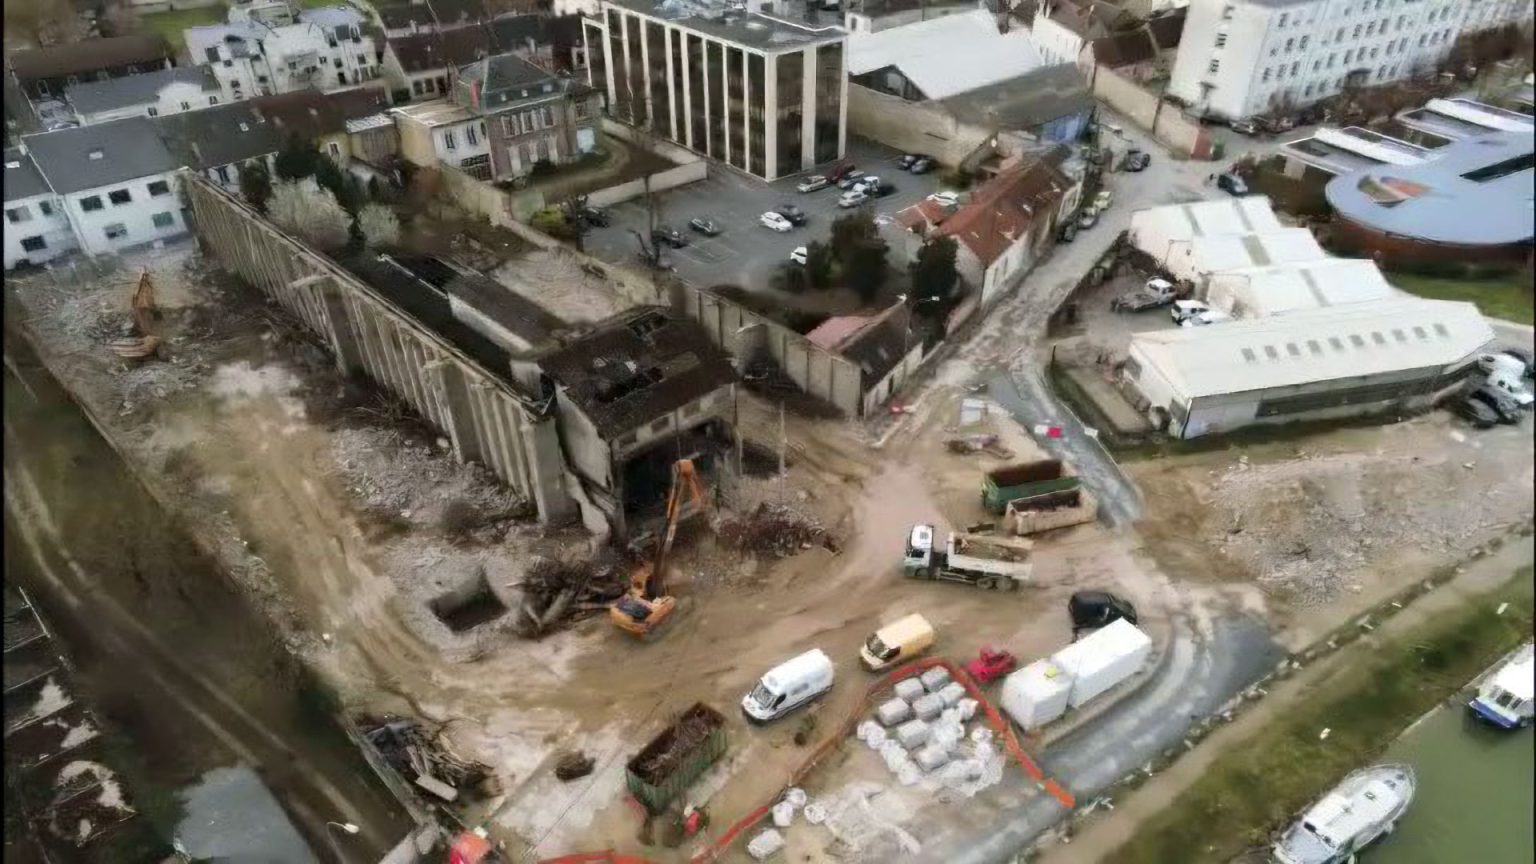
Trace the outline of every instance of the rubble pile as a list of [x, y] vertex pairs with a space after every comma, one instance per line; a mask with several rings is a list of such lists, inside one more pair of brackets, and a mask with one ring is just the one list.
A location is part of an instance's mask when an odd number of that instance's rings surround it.
[[412, 441], [398, 431], [371, 425], [336, 430], [331, 439], [336, 472], [359, 502], [368, 509], [397, 516], [421, 527], [440, 527], [448, 531], [477, 528], [527, 516], [531, 506], [478, 463], [455, 461], [445, 441], [429, 442]]
[[716, 530], [724, 545], [746, 553], [760, 556], [787, 557], [816, 546], [825, 546], [835, 552], [835, 543], [820, 523], [789, 507], [764, 502], [759, 504], [747, 517], [730, 516], [722, 520]]
[[480, 795], [496, 791], [479, 788], [492, 776], [489, 768], [484, 764], [463, 758], [454, 753], [440, 734], [429, 732], [417, 720], [395, 717], [376, 718], [365, 716], [358, 718], [357, 724], [365, 736], [388, 764], [404, 778], [446, 801], [455, 801], [467, 790]]
[[528, 569], [522, 580], [522, 602], [517, 619], [517, 633], [524, 638], [533, 638], [548, 632], [559, 624], [601, 611], [624, 594], [628, 587], [628, 579], [623, 560], [611, 552], [590, 560], [567, 562], [546, 558], [537, 559]]

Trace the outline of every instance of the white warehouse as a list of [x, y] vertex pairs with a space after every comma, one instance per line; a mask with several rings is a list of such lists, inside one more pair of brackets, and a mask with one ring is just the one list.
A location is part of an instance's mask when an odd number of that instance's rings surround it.
[[1476, 369], [1476, 355], [1495, 339], [1491, 327], [1472, 303], [1404, 298], [1359, 303], [1201, 327], [1141, 333], [1133, 337], [1122, 374], [1140, 391], [1155, 425], [1182, 439], [1223, 432], [1250, 425], [1282, 423], [1426, 408]]
[[1202, 301], [1237, 318], [1246, 319], [1398, 297], [1402, 295], [1386, 281], [1374, 262], [1362, 259], [1329, 258], [1304, 264], [1243, 268], [1216, 273], [1208, 277]]

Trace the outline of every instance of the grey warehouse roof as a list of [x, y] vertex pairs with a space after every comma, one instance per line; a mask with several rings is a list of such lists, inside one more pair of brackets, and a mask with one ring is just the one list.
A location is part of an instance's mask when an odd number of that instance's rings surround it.
[[1083, 75], [1074, 64], [1064, 63], [1037, 69], [1021, 77], [1001, 81], [943, 99], [943, 104], [954, 116], [967, 123], [989, 126], [995, 122], [999, 128], [1007, 130], [1028, 130], [1065, 116], [1091, 110], [1095, 104]]
[[7, 148], [4, 152], [4, 199], [7, 203], [50, 193], [47, 184], [30, 157], [18, 148]]
[[152, 72], [105, 80], [72, 85], [66, 88], [65, 99], [78, 113], [89, 114], [142, 104], [156, 101], [159, 91], [170, 84], [181, 82], [195, 84], [205, 91], [217, 93], [220, 86], [210, 66], [194, 66], [163, 69]]
[[65, 194], [101, 187], [124, 181], [177, 170], [182, 165], [163, 143], [152, 120], [146, 117], [136, 117], [110, 122], [26, 136], [23, 140], [41, 172], [50, 179], [56, 193]]
[[1372, 167], [1335, 178], [1325, 187], [1328, 202], [1340, 216], [1368, 229], [1430, 242], [1472, 246], [1529, 242], [1534, 235], [1533, 185], [1536, 181], [1536, 134], [1529, 132], [1489, 132], [1473, 138], [1463, 139], [1433, 152], [1435, 157], [1417, 165]]

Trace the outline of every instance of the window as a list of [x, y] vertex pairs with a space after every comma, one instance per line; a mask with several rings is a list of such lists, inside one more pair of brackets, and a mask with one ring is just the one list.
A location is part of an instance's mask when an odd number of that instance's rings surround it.
[[155, 107], [149, 107], [147, 110], [147, 116], [153, 117], [158, 116], [158, 109]]
[[43, 217], [51, 217], [54, 211], [52, 203], [49, 201], [41, 201], [38, 206]]
[[1335, 66], [1335, 62], [1337, 58], [1337, 53], [1331, 53], [1328, 58], [1327, 63], [1327, 68], [1332, 68]]
[[1375, 23], [1371, 22], [1366, 25], [1365, 31], [1365, 35], [1369, 37], [1373, 35], [1375, 30]]
[[1225, 47], [1227, 40], [1227, 34], [1223, 33], [1218, 33], [1215, 38], [1215, 47], [1220, 48]]
[[80, 204], [82, 211], [87, 212], [97, 211], [103, 209], [103, 204], [99, 196], [89, 196], [80, 200]]
[[152, 216], [152, 222], [155, 228], [160, 229], [168, 228], [174, 226], [174, 216], [170, 211], [157, 213]]
[[1305, 87], [1304, 94], [1306, 97], [1310, 97], [1312, 94], [1314, 89], [1313, 85], [1309, 84]]
[[1362, 31], [1362, 25], [1355, 25], [1352, 35], [1352, 38], [1359, 39], [1361, 35]]
[[356, 60], [358, 65], [367, 65], [368, 62], [365, 55], [361, 54], [356, 55]]
[[465, 129], [465, 138], [467, 146], [474, 147], [478, 145], [478, 140], [476, 131], [472, 126]]
[[214, 169], [215, 174], [218, 180], [222, 184], [227, 184], [231, 182], [228, 166], [220, 166]]
[[1272, 80], [1272, 68], [1266, 68], [1263, 73], [1262, 77], [1262, 81], [1266, 83]]
[[1208, 63], [1208, 73], [1215, 74], [1219, 72], [1220, 61], [1213, 59]]
[[45, 239], [41, 236], [23, 237], [20, 242], [22, 249], [27, 252], [35, 252], [44, 250], [46, 247]]
[[454, 130], [448, 130], [444, 132], [443, 140], [445, 149], [451, 151], [456, 149], [457, 145], [456, 136]]
[[126, 226], [122, 223], [114, 223], [104, 227], [104, 232], [106, 239], [111, 240], [121, 239], [127, 236]]
[[210, 62], [218, 62], [220, 58], [217, 46], [209, 46], [205, 51], [206, 59]]
[[541, 109], [543, 124], [545, 128], [551, 127], [555, 125], [553, 110], [551, 107], [545, 107]]
[[[255, 78], [258, 84], [264, 84], [268, 83], [268, 78], [264, 75], [259, 75]], [[238, 82], [235, 82], [235, 86], [238, 87]]]
[[1299, 72], [1299, 62], [1292, 62], [1289, 73], [1289, 77], [1293, 78], [1297, 76]]
[[115, 206], [120, 206], [126, 204], [131, 203], [132, 199], [130, 191], [126, 189], [120, 189], [109, 192], [108, 197], [110, 202]]
[[8, 221], [12, 223], [23, 223], [28, 221], [32, 218], [29, 209], [25, 206], [8, 209], [5, 212]]
[[670, 417], [666, 417], [664, 416], [652, 422], [649, 427], [652, 432], [662, 432], [667, 428], [670, 422]]
[[1312, 65], [1312, 71], [1316, 72], [1320, 71], [1322, 63], [1321, 59], [1314, 61]]
[[209, 105], [215, 105], [219, 104], [219, 100], [217, 96], [209, 96]]
[[1304, 35], [1300, 37], [1298, 47], [1303, 50], [1307, 48], [1309, 40], [1309, 36]]
[[169, 194], [170, 188], [167, 181], [154, 181], [148, 184], [147, 189], [151, 197], [157, 197]]
[[1334, 39], [1335, 42], [1343, 40], [1345, 31], [1344, 28], [1338, 28], [1335, 34]]
[[[590, 100], [583, 99], [576, 102], [574, 108], [574, 114], [577, 119], [584, 119], [590, 116], [591, 111], [590, 104]], [[1224, 34], [1220, 39], [1223, 44], [1225, 40]]]
[[1288, 13], [1281, 13], [1278, 20], [1277, 25], [1278, 28], [1282, 28], [1286, 27], [1289, 17]]
[[1294, 49], [1296, 40], [1293, 38], [1288, 38], [1285, 43], [1284, 50], [1287, 53], [1291, 52]]
[[1379, 52], [1378, 48], [1374, 47], [1370, 49], [1369, 55], [1370, 59], [1376, 59]]
[[1234, 9], [1232, 5], [1228, 5], [1223, 8], [1221, 16], [1222, 20], [1231, 20], [1233, 15]]

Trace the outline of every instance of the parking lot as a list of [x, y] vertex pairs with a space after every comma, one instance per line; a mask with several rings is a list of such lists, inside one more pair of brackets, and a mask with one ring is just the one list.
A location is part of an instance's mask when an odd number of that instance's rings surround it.
[[[850, 211], [836, 207], [841, 192], [834, 186], [802, 195], [795, 188], [805, 177], [829, 166], [768, 183], [711, 162], [707, 180], [657, 194], [658, 222], [684, 234], [689, 244], [681, 249], [663, 249], [663, 259], [684, 281], [702, 288], [730, 283], [751, 290], [769, 290], [773, 272], [795, 248], [828, 237], [833, 219]], [[942, 168], [922, 175], [910, 175], [895, 164], [901, 153], [868, 141], [851, 138], [845, 159], [897, 189], [895, 193], [862, 205], [875, 215], [892, 250], [891, 265], [897, 268], [905, 263], [900, 227], [888, 221], [896, 212], [943, 188]], [[646, 207], [643, 196], [610, 208], [611, 226], [594, 229], [585, 240], [586, 251], [613, 264], [639, 266], [639, 246], [635, 234], [647, 231]], [[781, 234], [759, 224], [760, 214], [789, 202], [807, 213], [807, 223]], [[712, 239], [690, 229], [687, 222], [694, 218], [709, 218], [722, 232]]]

